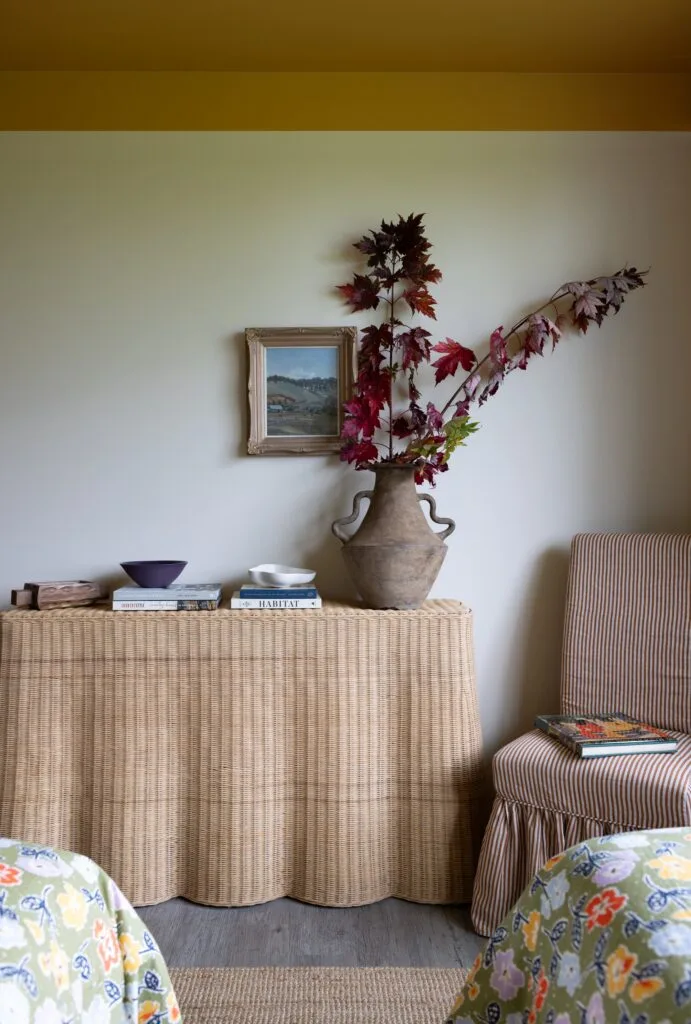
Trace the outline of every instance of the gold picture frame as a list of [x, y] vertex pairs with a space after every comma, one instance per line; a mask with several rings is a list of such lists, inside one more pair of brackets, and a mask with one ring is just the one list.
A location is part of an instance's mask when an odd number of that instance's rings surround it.
[[303, 455], [336, 453], [341, 447], [340, 433], [343, 421], [343, 403], [351, 396], [355, 372], [356, 327], [246, 328], [245, 335], [248, 348], [249, 370], [248, 380], [249, 422], [248, 455], [298, 454]]

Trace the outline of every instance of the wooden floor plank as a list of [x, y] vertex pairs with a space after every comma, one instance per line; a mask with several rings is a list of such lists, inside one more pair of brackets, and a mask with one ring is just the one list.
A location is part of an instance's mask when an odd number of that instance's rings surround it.
[[443, 908], [448, 922], [454, 947], [459, 964], [465, 968], [470, 968], [477, 955], [486, 946], [486, 940], [476, 934], [473, 928], [470, 916], [470, 906], [447, 906]]
[[345, 909], [317, 907], [284, 898], [257, 906], [242, 908], [208, 908], [177, 898], [155, 906], [138, 908], [138, 912], [154, 935], [169, 966], [372, 966], [467, 967], [485, 942], [472, 931], [467, 908], [417, 904], [395, 899], [387, 899], [375, 904]]

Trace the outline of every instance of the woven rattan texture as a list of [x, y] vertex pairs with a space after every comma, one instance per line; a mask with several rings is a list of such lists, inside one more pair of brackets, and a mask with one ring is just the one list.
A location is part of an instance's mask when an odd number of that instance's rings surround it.
[[472, 889], [474, 804], [481, 770], [481, 743], [475, 691], [471, 611], [456, 602], [438, 600], [415, 612], [375, 612], [334, 605], [320, 611], [128, 613], [89, 609], [0, 613], [0, 834], [80, 851], [99, 861], [136, 905], [156, 903], [177, 895], [209, 905], [250, 905], [285, 895], [327, 906], [363, 905], [391, 895], [429, 903], [469, 901]]

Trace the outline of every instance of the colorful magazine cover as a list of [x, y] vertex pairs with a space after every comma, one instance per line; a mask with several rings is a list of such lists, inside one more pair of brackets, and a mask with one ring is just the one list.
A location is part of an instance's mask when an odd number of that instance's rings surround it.
[[535, 725], [558, 740], [581, 756], [592, 756], [622, 753], [671, 752], [676, 749], [676, 741], [670, 733], [641, 722], [627, 715], [618, 714], [573, 716], [565, 715], [543, 715], [536, 718]]

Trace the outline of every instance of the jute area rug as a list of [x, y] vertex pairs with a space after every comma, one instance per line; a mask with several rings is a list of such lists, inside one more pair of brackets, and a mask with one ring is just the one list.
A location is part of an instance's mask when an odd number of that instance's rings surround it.
[[254, 968], [171, 968], [171, 976], [181, 1007], [184, 1024], [443, 1024], [466, 973], [461, 969], [389, 967], [355, 968], [332, 967], [258, 967]]

